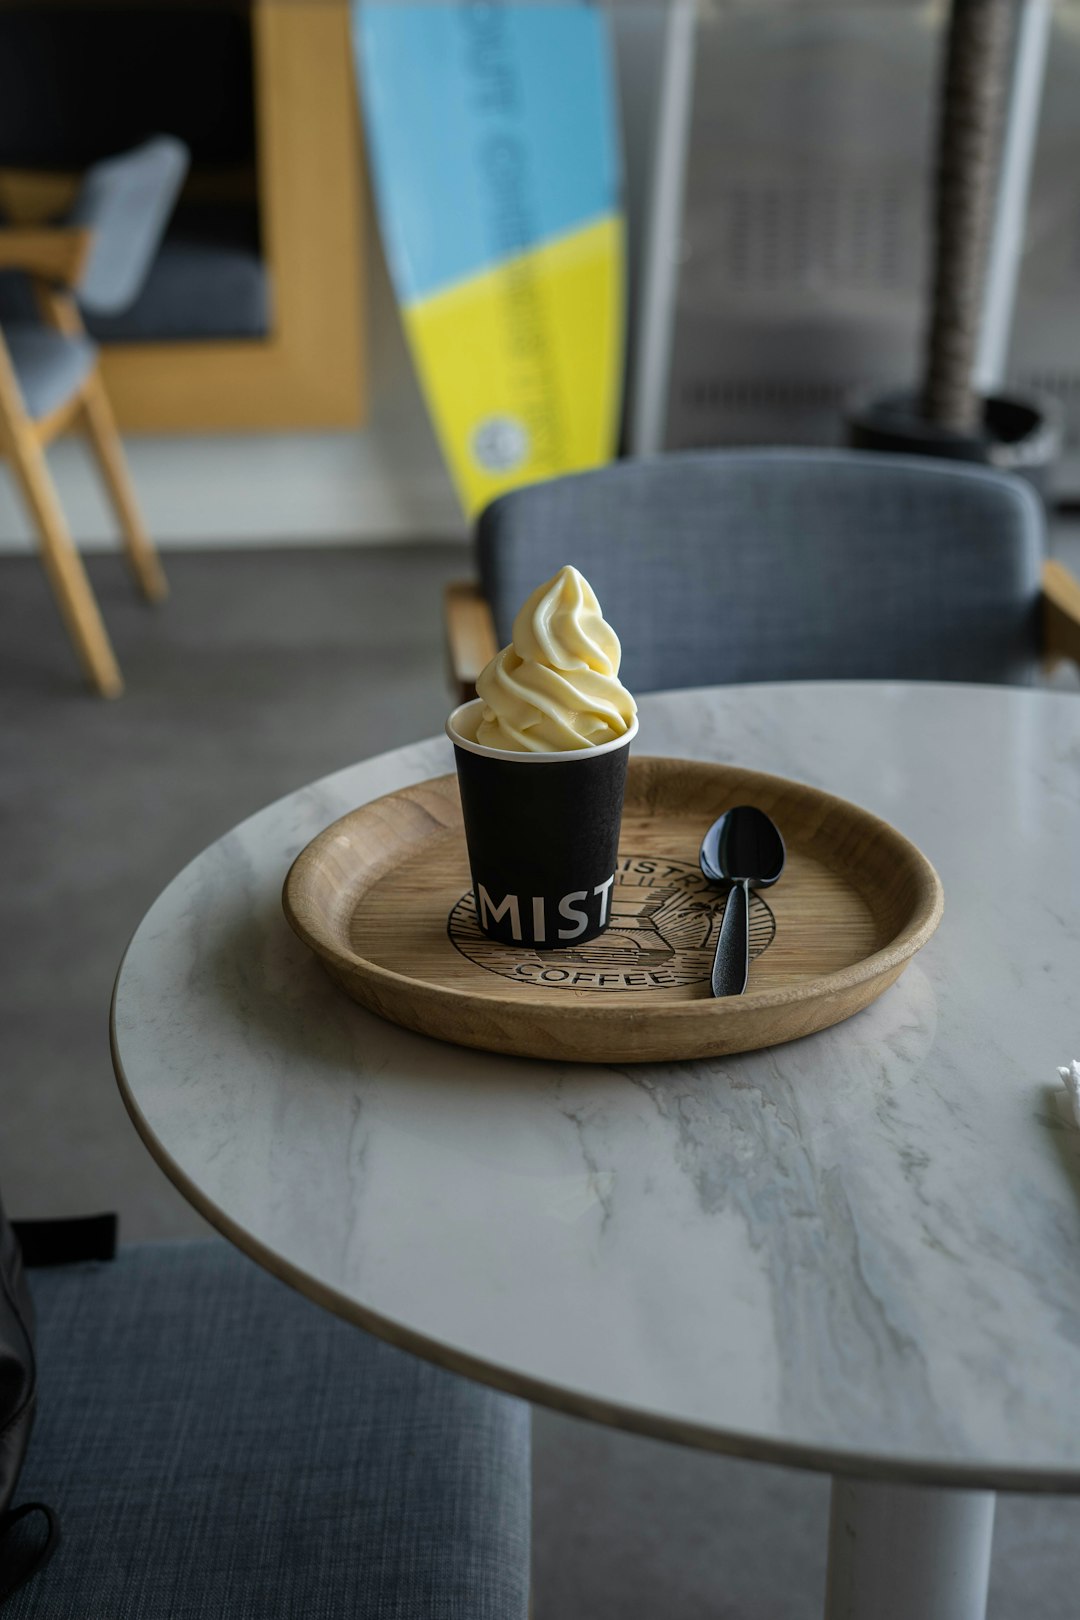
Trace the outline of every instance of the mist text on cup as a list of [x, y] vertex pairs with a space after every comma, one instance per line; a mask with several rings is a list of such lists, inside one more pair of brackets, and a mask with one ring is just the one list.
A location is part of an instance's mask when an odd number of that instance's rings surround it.
[[[581, 902], [590, 902], [590, 891], [586, 889], [570, 891], [557, 899], [541, 896], [520, 897], [512, 893], [507, 894], [496, 904], [484, 884], [477, 885], [477, 904], [481, 927], [499, 924], [505, 919], [509, 922], [512, 939], [522, 941], [522, 900], [530, 905], [532, 924], [531, 936], [535, 943], [546, 943], [549, 937], [548, 924], [550, 909], [557, 913], [551, 920], [557, 925], [550, 937], [569, 943], [583, 935], [592, 921], [588, 910], [582, 909]], [[610, 895], [614, 880], [614, 874], [592, 889], [591, 896], [599, 899], [600, 909], [599, 924], [601, 928], [606, 924]], [[562, 927], [559, 919], [569, 925]]]

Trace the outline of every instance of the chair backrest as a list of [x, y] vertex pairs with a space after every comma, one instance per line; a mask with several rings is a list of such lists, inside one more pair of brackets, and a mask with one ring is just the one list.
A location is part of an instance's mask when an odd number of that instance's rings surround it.
[[67, 222], [93, 228], [95, 242], [76, 293], [79, 303], [92, 314], [115, 314], [131, 305], [142, 289], [187, 172], [189, 155], [184, 143], [170, 136], [157, 136], [130, 151], [95, 164], [86, 172]]
[[1045, 523], [1041, 502], [1029, 487], [1008, 475], [953, 462], [845, 451], [755, 450], [682, 453], [625, 463], [524, 488], [497, 499], [480, 516], [477, 537], [480, 576], [501, 644], [509, 640], [514, 612], [534, 587], [568, 561], [584, 572], [623, 643], [623, 676], [631, 690], [764, 680], [893, 678], [1028, 683], [1036, 673], [1040, 637], [1038, 606]]

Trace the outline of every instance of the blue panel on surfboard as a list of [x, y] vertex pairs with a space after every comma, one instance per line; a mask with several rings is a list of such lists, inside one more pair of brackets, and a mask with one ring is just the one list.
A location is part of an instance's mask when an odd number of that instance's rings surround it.
[[544, 241], [572, 230], [619, 207], [620, 163], [605, 20], [591, 4], [413, 4], [403, 0], [354, 0], [361, 80], [372, 161], [381, 195], [394, 201], [383, 213], [384, 236], [399, 297], [406, 304]]

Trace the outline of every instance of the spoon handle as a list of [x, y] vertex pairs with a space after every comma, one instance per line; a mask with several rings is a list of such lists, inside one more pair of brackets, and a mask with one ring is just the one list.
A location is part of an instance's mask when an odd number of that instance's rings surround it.
[[713, 996], [720, 997], [742, 994], [746, 988], [749, 966], [749, 885], [744, 883], [735, 883], [729, 892], [726, 902], [712, 970], [711, 981]]

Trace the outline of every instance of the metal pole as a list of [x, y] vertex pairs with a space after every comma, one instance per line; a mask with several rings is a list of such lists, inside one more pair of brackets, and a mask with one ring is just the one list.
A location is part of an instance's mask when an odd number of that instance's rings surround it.
[[670, 0], [665, 25], [656, 134], [646, 222], [629, 431], [629, 452], [636, 457], [661, 451], [665, 431], [685, 185], [692, 108], [697, 10], [697, 0]]
[[855, 1481], [838, 1477], [833, 1480], [825, 1620], [985, 1620], [995, 1501], [994, 1493]]
[[989, 253], [980, 333], [974, 368], [975, 390], [984, 395], [997, 391], [1004, 380], [1023, 250], [1030, 180], [1036, 143], [1052, 17], [1052, 0], [1021, 0], [1017, 15], [1013, 70], [1002, 149], [1000, 179]]

